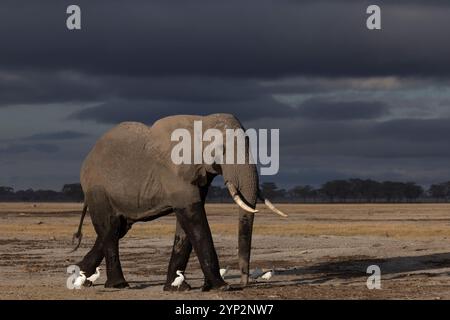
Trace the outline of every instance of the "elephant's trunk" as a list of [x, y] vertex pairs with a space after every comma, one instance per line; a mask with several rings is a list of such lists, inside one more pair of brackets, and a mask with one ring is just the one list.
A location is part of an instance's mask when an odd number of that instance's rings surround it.
[[241, 273], [241, 285], [247, 285], [249, 281], [250, 259], [251, 249], [252, 235], [254, 218], [254, 214], [246, 212], [240, 208], [239, 225], [239, 239], [238, 243], [239, 249], [238, 256], [239, 254], [239, 266]]
[[[247, 206], [254, 209], [256, 205], [258, 195], [259, 183], [256, 165], [247, 164], [245, 165], [234, 165], [223, 167], [223, 176], [226, 183], [230, 183], [235, 186], [240, 197]], [[238, 244], [239, 250], [238, 254], [239, 258], [239, 266], [241, 273], [241, 284], [246, 285], [249, 279], [249, 266], [251, 250], [252, 234], [253, 229], [254, 213], [248, 211], [241, 207], [239, 209], [239, 233]]]

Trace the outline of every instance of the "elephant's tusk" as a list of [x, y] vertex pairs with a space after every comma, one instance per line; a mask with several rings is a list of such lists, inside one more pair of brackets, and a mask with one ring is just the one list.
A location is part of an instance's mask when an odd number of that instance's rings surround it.
[[279, 215], [283, 217], [288, 217], [288, 215], [284, 213], [275, 207], [268, 199], [264, 199], [264, 202], [267, 207], [274, 212]]
[[233, 195], [233, 199], [236, 203], [238, 205], [244, 210], [250, 213], [258, 213], [258, 210], [254, 209], [250, 207], [241, 199], [239, 195], [235, 195], [234, 197]]
[[263, 197], [261, 193], [258, 193], [258, 197], [263, 201], [264, 201], [265, 204], [270, 210], [283, 217], [288, 217], [288, 215], [284, 213], [280, 210], [275, 207], [269, 200]]
[[228, 182], [227, 181], [226, 185], [230, 194], [237, 205], [243, 209], [244, 210], [251, 213], [256, 213], [259, 211], [257, 210], [252, 208], [247, 205], [241, 198], [238, 193], [236, 188], [232, 183]]

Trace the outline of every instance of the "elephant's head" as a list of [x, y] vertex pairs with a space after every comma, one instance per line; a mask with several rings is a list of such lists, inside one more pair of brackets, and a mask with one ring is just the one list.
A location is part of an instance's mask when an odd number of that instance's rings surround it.
[[[239, 237], [238, 241], [239, 253], [239, 266], [241, 273], [241, 283], [245, 285], [248, 283], [249, 275], [249, 267], [252, 239], [254, 216], [257, 212], [256, 205], [258, 199], [262, 200], [269, 209], [283, 217], [287, 217], [287, 215], [275, 208], [273, 204], [262, 195], [259, 189], [259, 178], [256, 164], [250, 162], [251, 154], [248, 136], [245, 139], [245, 164], [220, 164], [219, 174], [222, 175], [226, 186], [235, 203], [239, 206]], [[228, 129], [244, 129], [241, 124], [235, 117], [228, 115], [215, 115], [219, 124], [215, 124], [216, 128], [224, 124], [224, 127]], [[237, 145], [235, 145], [234, 155], [238, 154]], [[224, 147], [224, 153], [230, 152]]]

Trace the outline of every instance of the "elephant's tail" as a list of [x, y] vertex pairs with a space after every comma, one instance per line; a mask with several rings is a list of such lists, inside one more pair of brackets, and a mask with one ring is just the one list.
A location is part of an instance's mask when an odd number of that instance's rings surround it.
[[80, 246], [83, 234], [81, 233], [84, 219], [87, 212], [88, 207], [86, 203], [85, 202], [83, 209], [79, 225], [77, 232], [73, 235], [72, 241], [72, 245], [76, 239], [77, 240], [77, 244], [76, 247], [70, 252], [75, 252], [79, 247]]

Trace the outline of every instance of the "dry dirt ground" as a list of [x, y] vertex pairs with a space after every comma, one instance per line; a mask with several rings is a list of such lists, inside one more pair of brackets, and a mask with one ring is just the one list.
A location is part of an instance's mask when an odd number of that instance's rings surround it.
[[[185, 274], [194, 290], [182, 293], [167, 293], [162, 290], [172, 245], [174, 229], [174, 217], [170, 216], [151, 222], [135, 225], [121, 242], [121, 259], [125, 276], [132, 288], [121, 290], [105, 289], [103, 285], [106, 279], [102, 262], [103, 273], [94, 287], [72, 290], [66, 289], [66, 268], [80, 260], [93, 244], [95, 237], [89, 217], [85, 220], [83, 244], [76, 253], [69, 253], [72, 248], [71, 237], [78, 226], [81, 204], [0, 204], [0, 299], [450, 299], [450, 204], [350, 205], [280, 205], [281, 209], [290, 214], [289, 219], [283, 219], [262, 209], [256, 218], [252, 257], [252, 268], [276, 268], [276, 275], [269, 281], [257, 280], [242, 291], [201, 293], [202, 275], [196, 258], [193, 254]], [[209, 205], [207, 210], [221, 266], [231, 266], [227, 281], [232, 284], [239, 284], [239, 273], [237, 269], [237, 210], [234, 205]], [[367, 290], [367, 266], [378, 264], [382, 271], [381, 290]]]

